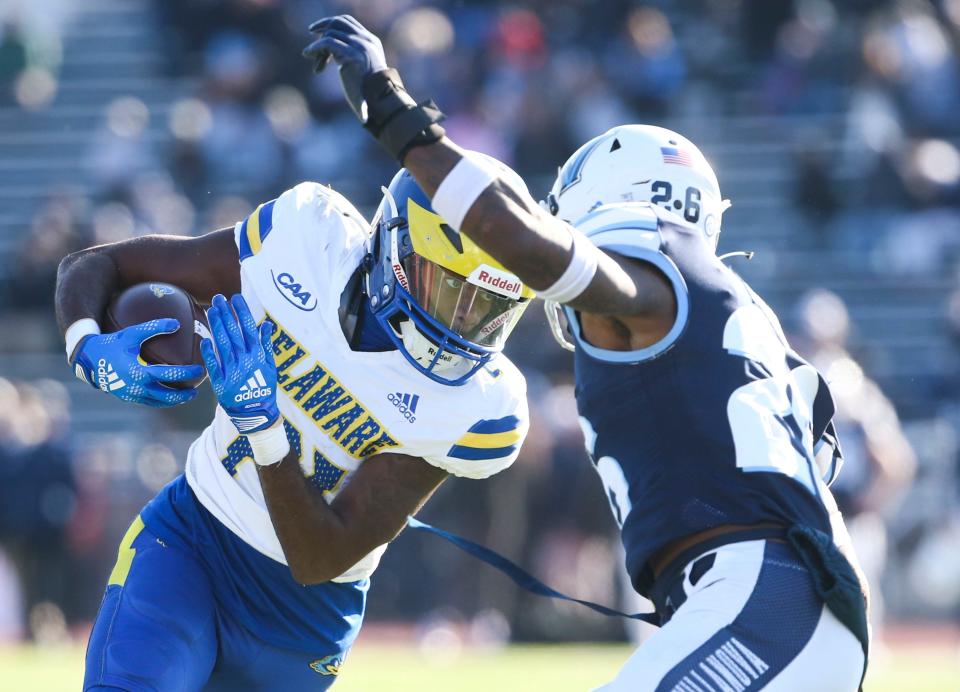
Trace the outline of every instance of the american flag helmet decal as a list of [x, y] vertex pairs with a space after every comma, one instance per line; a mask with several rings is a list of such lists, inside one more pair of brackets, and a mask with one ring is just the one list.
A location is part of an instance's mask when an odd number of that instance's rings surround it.
[[671, 146], [660, 148], [664, 164], [671, 164], [689, 166], [693, 166], [693, 160], [691, 156], [687, 151], [675, 146]]

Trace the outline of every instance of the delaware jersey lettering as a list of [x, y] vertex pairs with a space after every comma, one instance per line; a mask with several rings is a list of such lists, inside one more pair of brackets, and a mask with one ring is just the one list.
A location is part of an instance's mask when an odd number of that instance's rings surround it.
[[[277, 325], [271, 342], [278, 372], [278, 404], [292, 450], [299, 455], [302, 471], [330, 502], [365, 458], [386, 450], [418, 457], [457, 476], [485, 478], [512, 464], [529, 426], [523, 375], [502, 355], [461, 386], [445, 386], [426, 377], [413, 368], [399, 351], [361, 352], [351, 350], [340, 326], [338, 310], [342, 292], [364, 256], [369, 224], [345, 198], [318, 183], [303, 183], [260, 207], [234, 230], [241, 261], [242, 293], [258, 322], [268, 317]], [[218, 406], [214, 420], [190, 448], [185, 476], [200, 502], [231, 531], [261, 553], [282, 563], [285, 558], [270, 520], [248, 442]], [[383, 545], [334, 581], [353, 582], [372, 574], [383, 551]], [[253, 377], [247, 386], [251, 392], [263, 385]]]
[[826, 383], [815, 369], [791, 349], [774, 314], [749, 286], [715, 256], [713, 246], [698, 229], [667, 212], [650, 206], [646, 229], [605, 231], [601, 222], [589, 236], [599, 247], [657, 265], [673, 286], [678, 306], [676, 323], [660, 343], [635, 352], [604, 351], [583, 341], [576, 315], [567, 308], [567, 316], [578, 342], [575, 359], [577, 399], [587, 446], [603, 481], [627, 554], [627, 567], [640, 594], [647, 594], [652, 576], [647, 566], [650, 555], [671, 541], [720, 525], [770, 522], [786, 526], [805, 524], [831, 534], [843, 528], [828, 486], [842, 461], [833, 431], [834, 403]]

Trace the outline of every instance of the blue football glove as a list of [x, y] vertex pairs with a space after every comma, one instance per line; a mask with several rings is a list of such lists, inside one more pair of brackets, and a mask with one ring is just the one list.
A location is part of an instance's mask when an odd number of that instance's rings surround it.
[[164, 384], [184, 381], [201, 377], [204, 369], [199, 365], [149, 365], [140, 358], [140, 351], [143, 343], [154, 336], [176, 332], [181, 327], [176, 319], [158, 319], [131, 326], [114, 333], [87, 336], [78, 345], [73, 355], [72, 362], [77, 377], [97, 388], [120, 399], [153, 407], [170, 407], [192, 400], [198, 393], [197, 389], [173, 389]]
[[402, 166], [406, 153], [412, 148], [438, 142], [445, 133], [439, 124], [445, 116], [433, 102], [417, 103], [407, 92], [397, 71], [388, 67], [380, 39], [348, 14], [325, 18], [313, 23], [308, 29], [319, 37], [303, 51], [303, 55], [314, 61], [314, 69], [319, 72], [332, 60], [337, 64], [346, 100], [363, 125]]
[[304, 49], [303, 55], [314, 61], [314, 69], [318, 72], [322, 71], [332, 57], [339, 66], [343, 88], [349, 104], [361, 121], [366, 123], [367, 115], [364, 111], [363, 81], [369, 75], [387, 70], [387, 64], [381, 40], [350, 15], [339, 15], [319, 20], [310, 25], [309, 30], [320, 37]]
[[279, 421], [280, 415], [276, 401], [277, 375], [271, 343], [274, 325], [268, 320], [258, 327], [243, 297], [239, 294], [232, 297], [229, 304], [222, 294], [215, 296], [207, 315], [213, 341], [205, 338], [201, 344], [201, 352], [215, 394], [220, 405], [231, 419], [240, 433], [245, 435], [269, 428]]

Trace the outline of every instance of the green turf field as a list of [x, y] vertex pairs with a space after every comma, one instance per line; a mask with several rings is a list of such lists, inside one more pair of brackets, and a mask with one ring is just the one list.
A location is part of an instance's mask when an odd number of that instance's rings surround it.
[[[467, 651], [428, 659], [412, 648], [361, 643], [354, 650], [340, 675], [337, 692], [519, 692], [546, 690], [552, 692], [583, 692], [603, 682], [614, 673], [632, 649], [625, 646], [514, 646], [498, 651]], [[77, 645], [72, 647], [39, 649], [28, 647], [0, 648], [0, 689], [21, 692], [77, 692], [81, 678], [83, 649]], [[933, 651], [914, 650], [892, 654], [874, 667], [865, 687], [866, 692], [960, 692], [960, 662], [956, 652], [941, 648]]]

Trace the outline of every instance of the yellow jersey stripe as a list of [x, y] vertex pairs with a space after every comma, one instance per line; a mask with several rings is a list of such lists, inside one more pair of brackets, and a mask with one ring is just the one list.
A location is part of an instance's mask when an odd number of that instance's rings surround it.
[[260, 229], [260, 214], [263, 204], [260, 204], [248, 218], [246, 231], [247, 237], [251, 250], [254, 255], [260, 251], [262, 243]]
[[128, 529], [121, 542], [118, 551], [118, 559], [111, 573], [108, 581], [108, 585], [116, 585], [123, 586], [128, 576], [136, 551], [131, 545], [144, 528], [144, 524], [139, 514]]
[[518, 429], [503, 432], [487, 434], [472, 432], [467, 433], [457, 441], [457, 445], [486, 449], [503, 447], [515, 444], [524, 438], [522, 431]]

